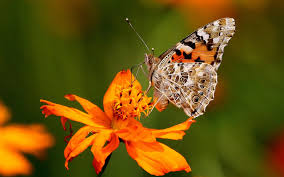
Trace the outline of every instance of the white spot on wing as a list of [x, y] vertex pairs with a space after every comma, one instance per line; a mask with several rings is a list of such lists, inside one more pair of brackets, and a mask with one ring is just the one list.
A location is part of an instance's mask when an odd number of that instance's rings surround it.
[[231, 38], [229, 37], [225, 37], [224, 39], [224, 43], [228, 43]]
[[203, 29], [199, 29], [197, 32], [198, 35], [203, 37], [203, 40], [207, 41], [209, 38], [209, 34], [206, 33]]
[[217, 26], [213, 26], [212, 29], [213, 32], [216, 32], [219, 28]]
[[223, 53], [224, 49], [224, 47], [227, 45], [222, 44], [224, 45], [220, 45], [219, 47], [220, 51], [222, 51]]
[[186, 53], [190, 53], [193, 49], [191, 47], [184, 45], [183, 45], [179, 48], [185, 51]]
[[215, 37], [217, 38], [213, 38], [213, 43], [218, 43], [220, 39], [219, 37]]
[[215, 26], [219, 26], [219, 20], [217, 20], [213, 22], [214, 27]]

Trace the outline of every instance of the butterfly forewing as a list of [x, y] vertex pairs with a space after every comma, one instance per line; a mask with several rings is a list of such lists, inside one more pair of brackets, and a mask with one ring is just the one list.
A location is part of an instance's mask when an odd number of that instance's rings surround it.
[[[235, 31], [235, 22], [233, 18], [222, 18], [206, 25], [200, 28], [176, 44], [176, 46], [162, 54], [159, 58], [162, 59], [161, 64], [169, 62], [180, 62], [184, 63], [193, 62], [200, 62], [210, 64], [216, 68], [217, 70], [222, 60], [222, 56], [224, 51], [224, 47], [226, 46], [233, 35]], [[163, 67], [162, 65], [159, 66]]]

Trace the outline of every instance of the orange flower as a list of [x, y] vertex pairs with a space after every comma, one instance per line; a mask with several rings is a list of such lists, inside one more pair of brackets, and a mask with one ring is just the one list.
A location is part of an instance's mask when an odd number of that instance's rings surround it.
[[19, 175], [29, 175], [32, 171], [32, 166], [28, 160], [21, 153], [26, 153], [41, 157], [45, 149], [51, 147], [53, 144], [53, 140], [52, 136], [48, 134], [45, 130], [43, 126], [39, 125], [19, 125], [15, 124], [15, 125], [4, 126], [2, 125], [10, 119], [10, 113], [6, 107], [0, 102], [0, 159], [1, 157], [0, 164], [0, 175], [6, 176]]
[[74, 108], [64, 106], [47, 101], [41, 99], [41, 102], [48, 104], [41, 107], [43, 113], [47, 116], [54, 114], [54, 115], [86, 124], [85, 126], [78, 130], [69, 142], [64, 152], [66, 160], [65, 165], [68, 170], [68, 162], [85, 150], [88, 146], [92, 146], [91, 150], [94, 156], [93, 165], [97, 174], [101, 171], [106, 159], [119, 145], [120, 141], [124, 142], [129, 154], [144, 170], [153, 175], [159, 176], [172, 171], [179, 171], [184, 170], [189, 173], [191, 170], [184, 157], [174, 150], [163, 144], [156, 141], [156, 138], [160, 138], [176, 140], [182, 139], [185, 130], [188, 130], [193, 121], [191, 118], [185, 122], [163, 130], [149, 129], [144, 127], [135, 117], [139, 118], [141, 113], [148, 115], [148, 112], [153, 106], [151, 99], [144, 95], [140, 83], [135, 80], [131, 85], [131, 81], [134, 77], [129, 70], [119, 72], [113, 80], [104, 97], [103, 103], [105, 113], [97, 106], [86, 100], [75, 95], [66, 95], [65, 98], [72, 101], [77, 100], [87, 113], [82, 112]]

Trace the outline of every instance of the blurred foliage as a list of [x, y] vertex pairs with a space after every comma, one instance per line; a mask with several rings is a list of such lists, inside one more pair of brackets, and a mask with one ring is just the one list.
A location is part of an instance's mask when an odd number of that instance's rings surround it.
[[[70, 93], [76, 94], [96, 103], [101, 107], [104, 93], [117, 72], [130, 67], [143, 61], [145, 50], [141, 43], [123, 19], [128, 16], [150, 47], [154, 47], [157, 56], [197, 28], [220, 17], [230, 16], [236, 18], [237, 32], [226, 48], [222, 64], [219, 70], [219, 82], [216, 99], [212, 102], [205, 115], [201, 116], [182, 141], [178, 142], [165, 141], [167, 144], [185, 156], [192, 168], [192, 172], [188, 175], [184, 172], [171, 173], [165, 176], [240, 177], [276, 177], [280, 175], [269, 158], [272, 138], [284, 129], [284, 120], [282, 115], [284, 94], [283, 69], [284, 62], [282, 53], [284, 20], [284, 5], [283, 1], [255, 0], [251, 1], [239, 0], [214, 0], [210, 1], [178, 0], [130, 0], [120, 1], [110, 0], [106, 1], [84, 0], [1, 0], [0, 5], [0, 82], [1, 80], [0, 97], [12, 111], [14, 122], [27, 123], [44, 123], [56, 138], [56, 146], [49, 151], [46, 161], [39, 161], [30, 157], [36, 169], [33, 176], [49, 177], [76, 176], [96, 176], [92, 163], [92, 154], [87, 151], [74, 160], [70, 165], [69, 172], [64, 167], [64, 133], [58, 119], [44, 119], [39, 110], [38, 100], [42, 98], [66, 105], [63, 95]], [[120, 146], [113, 154], [103, 176], [149, 176], [127, 154], [124, 147]], [[154, 111], [150, 117], [142, 120], [144, 126], [159, 128], [169, 127], [186, 119], [184, 112], [171, 106], [162, 113]], [[147, 81], [141, 71], [137, 77], [146, 87]], [[78, 123], [75, 128], [81, 127]]]

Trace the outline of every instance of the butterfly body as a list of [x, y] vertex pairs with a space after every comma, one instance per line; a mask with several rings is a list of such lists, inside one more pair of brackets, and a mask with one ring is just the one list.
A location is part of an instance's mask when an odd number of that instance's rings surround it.
[[145, 62], [148, 68], [148, 75], [150, 84], [154, 89], [154, 99], [157, 101], [156, 108], [160, 111], [164, 110], [170, 102], [179, 108], [182, 108], [187, 115], [191, 117], [198, 117], [204, 113], [207, 105], [214, 99], [214, 94], [217, 83], [217, 70], [221, 63], [224, 50], [224, 48], [233, 35], [235, 30], [235, 23], [233, 18], [223, 18], [210, 23], [194, 32], [182, 40], [173, 47], [158, 57], [155, 57], [151, 54], [145, 56]]

